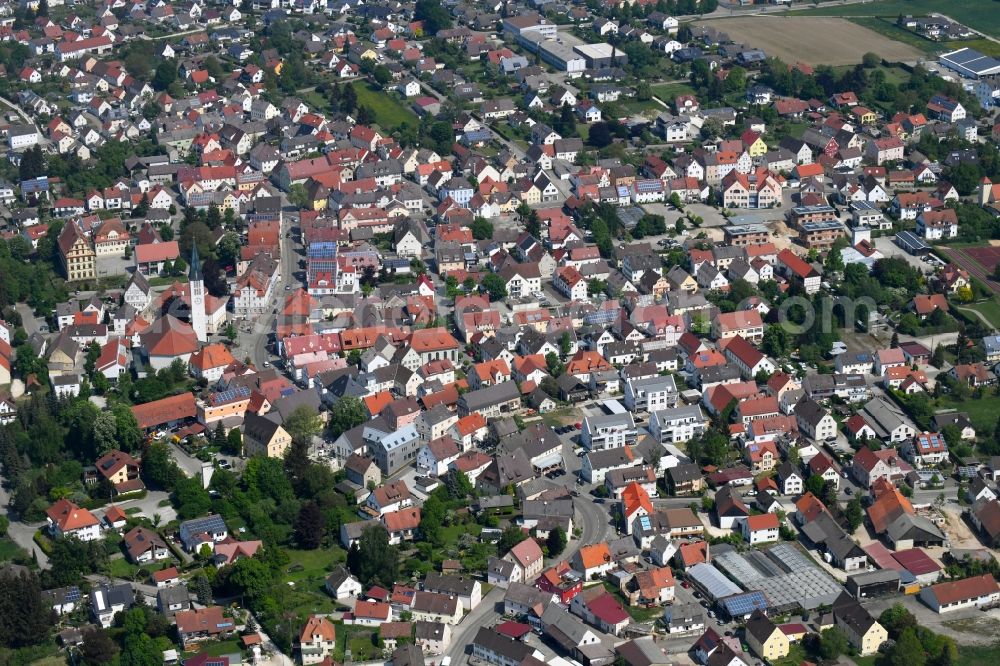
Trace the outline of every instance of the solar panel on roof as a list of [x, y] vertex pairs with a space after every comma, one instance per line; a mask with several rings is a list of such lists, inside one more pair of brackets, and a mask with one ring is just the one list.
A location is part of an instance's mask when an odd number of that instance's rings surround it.
[[766, 595], [761, 591], [752, 591], [750, 592], [734, 595], [722, 600], [723, 604], [730, 616], [739, 616], [748, 615], [759, 609], [759, 610], [766, 611], [769, 605]]
[[82, 597], [80, 590], [76, 586], [69, 588], [64, 596], [64, 601], [68, 602], [72, 602], [79, 601]]

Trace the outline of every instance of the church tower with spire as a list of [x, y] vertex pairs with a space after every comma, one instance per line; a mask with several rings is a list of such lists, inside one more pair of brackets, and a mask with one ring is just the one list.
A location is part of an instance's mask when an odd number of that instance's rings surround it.
[[190, 323], [197, 338], [201, 342], [207, 342], [207, 319], [205, 307], [205, 296], [202, 270], [196, 244], [192, 243], [189, 270], [189, 279], [188, 290], [190, 305]]

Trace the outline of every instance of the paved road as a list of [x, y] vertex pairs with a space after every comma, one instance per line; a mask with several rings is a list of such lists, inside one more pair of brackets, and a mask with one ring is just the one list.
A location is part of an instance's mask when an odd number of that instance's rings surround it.
[[606, 500], [604, 504], [595, 504], [591, 495], [581, 492], [581, 496], [574, 499], [576, 527], [580, 529], [580, 538], [571, 540], [561, 557], [568, 560], [572, 558], [582, 546], [601, 542], [614, 535], [614, 530], [611, 525], [610, 508], [610, 500]]
[[157, 594], [159, 590], [156, 586], [141, 582], [135, 582], [131, 580], [121, 578], [104, 576], [99, 574], [89, 574], [84, 577], [96, 585], [101, 585], [109, 583], [115, 584], [126, 583], [130, 584], [136, 591], [142, 592], [144, 596], [155, 600]]
[[[251, 330], [247, 332], [241, 329], [234, 355], [240, 358], [248, 355], [258, 369], [263, 368], [265, 363], [270, 363], [272, 357], [267, 348], [268, 335], [275, 330], [275, 309], [280, 310], [290, 290], [302, 285], [294, 278], [298, 267], [300, 245], [297, 234], [293, 232], [297, 228], [298, 218], [296, 213], [293, 220], [290, 206], [285, 206], [281, 224], [279, 243], [280, 277], [275, 289], [274, 300], [264, 315], [246, 323], [250, 324]], [[282, 195], [283, 204], [288, 202]], [[285, 237], [291, 233], [290, 239]]]
[[[35, 122], [21, 107], [5, 98], [0, 97], [0, 101], [8, 107], [13, 110], [28, 124], [37, 129]], [[49, 140], [45, 139], [39, 143], [47, 144]]]
[[451, 646], [447, 653], [455, 666], [466, 658], [466, 649], [471, 643], [479, 627], [490, 626], [501, 616], [497, 611], [497, 606], [503, 599], [505, 590], [499, 587], [495, 587], [483, 597], [481, 603], [462, 619], [460, 624], [453, 629], [452, 634]]

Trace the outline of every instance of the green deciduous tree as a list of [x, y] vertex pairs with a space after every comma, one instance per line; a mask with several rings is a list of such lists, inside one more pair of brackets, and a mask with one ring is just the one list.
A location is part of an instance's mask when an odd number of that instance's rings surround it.
[[880, 623], [886, 630], [890, 639], [897, 640], [903, 632], [908, 628], [915, 627], [917, 623], [915, 616], [901, 604], [897, 603], [892, 606], [881, 613], [878, 619]]
[[173, 496], [177, 509], [178, 516], [182, 519], [190, 519], [202, 516], [208, 512], [211, 506], [211, 499], [208, 493], [202, 486], [200, 476], [188, 478], [180, 478], [175, 483]]
[[818, 651], [821, 657], [825, 659], [835, 659], [849, 650], [849, 643], [846, 634], [840, 629], [836, 627], [831, 627], [822, 631], [819, 642]]
[[317, 412], [312, 408], [306, 405], [301, 405], [294, 410], [284, 421], [283, 426], [295, 442], [300, 442], [309, 443], [314, 435], [320, 434], [322, 427], [322, 422]]
[[864, 514], [859, 496], [854, 496], [845, 508], [844, 514], [852, 533], [863, 523], [864, 518]]
[[487, 240], [493, 238], [494, 226], [490, 221], [482, 217], [476, 217], [471, 226], [471, 230], [474, 238], [478, 240]]
[[447, 10], [443, 7], [440, 0], [418, 0], [414, 8], [414, 18], [424, 23], [424, 34], [434, 36], [438, 31], [450, 28], [452, 24], [451, 17]]
[[482, 280], [480, 284], [482, 290], [486, 292], [491, 301], [499, 301], [507, 298], [507, 291], [506, 286], [502, 278], [497, 273], [488, 273]]
[[367, 411], [360, 399], [353, 396], [343, 396], [332, 406], [328, 426], [329, 437], [335, 438], [344, 432], [365, 422], [368, 418]]
[[153, 442], [146, 450], [142, 458], [142, 475], [148, 485], [161, 489], [172, 489], [182, 475], [171, 455], [167, 444], [163, 442]]
[[348, 554], [347, 564], [350, 571], [366, 586], [375, 583], [385, 586], [390, 586], [397, 580], [399, 565], [397, 548], [389, 544], [388, 534], [382, 526], [378, 525], [367, 528], [362, 534], [360, 538], [351, 548]]
[[511, 525], [504, 529], [497, 543], [497, 557], [503, 557], [515, 546], [529, 537], [520, 528], [515, 525]]

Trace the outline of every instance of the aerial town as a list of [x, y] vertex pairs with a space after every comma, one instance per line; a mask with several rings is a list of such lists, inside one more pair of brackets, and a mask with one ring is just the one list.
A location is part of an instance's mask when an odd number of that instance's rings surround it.
[[25, 0], [0, 2], [0, 441], [0, 666], [345, 666], [970, 666], [1000, 663], [1000, 13], [990, 0]]

